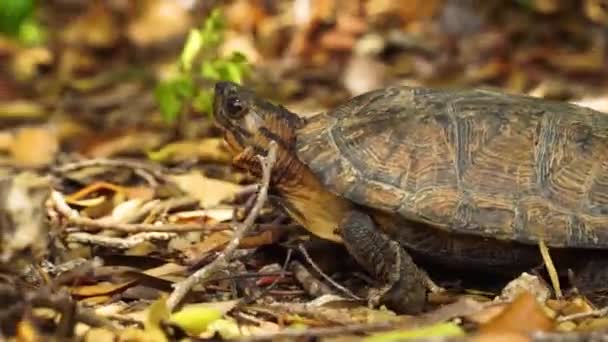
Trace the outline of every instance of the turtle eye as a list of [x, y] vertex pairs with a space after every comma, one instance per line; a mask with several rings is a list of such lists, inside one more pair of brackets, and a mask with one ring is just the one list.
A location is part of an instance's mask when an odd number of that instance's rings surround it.
[[242, 103], [240, 99], [236, 97], [231, 97], [226, 100], [225, 106], [226, 114], [230, 117], [234, 119], [240, 119], [243, 115], [245, 111], [245, 108]]

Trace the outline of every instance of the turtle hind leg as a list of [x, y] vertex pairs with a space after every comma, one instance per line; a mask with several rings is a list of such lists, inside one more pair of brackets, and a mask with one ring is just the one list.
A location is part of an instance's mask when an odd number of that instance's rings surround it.
[[400, 313], [412, 314], [421, 312], [424, 308], [426, 301], [426, 280], [425, 275], [418, 267], [407, 252], [395, 241], [390, 239], [376, 228], [375, 224], [370, 216], [360, 211], [350, 211], [343, 219], [340, 225], [340, 232], [347, 250], [364, 269], [373, 276], [383, 282], [382, 286], [373, 290], [372, 301], [377, 301], [384, 304], [391, 309]]

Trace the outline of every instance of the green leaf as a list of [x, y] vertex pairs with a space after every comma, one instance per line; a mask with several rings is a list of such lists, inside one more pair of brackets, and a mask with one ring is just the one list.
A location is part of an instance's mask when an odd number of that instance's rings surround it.
[[211, 115], [213, 114], [213, 92], [210, 90], [201, 90], [193, 101], [193, 107], [198, 111], [208, 113]]
[[238, 64], [231, 63], [227, 63], [225, 66], [225, 76], [224, 80], [227, 80], [236, 83], [241, 83], [243, 74], [242, 69]]
[[162, 82], [157, 85], [154, 94], [163, 118], [165, 121], [170, 123], [175, 121], [182, 107], [182, 102], [175, 91], [172, 82]]
[[47, 37], [47, 33], [40, 23], [32, 18], [28, 18], [22, 23], [19, 29], [18, 36], [20, 41], [28, 45], [39, 45], [44, 43]]
[[412, 339], [416, 339], [434, 337], [449, 337], [462, 336], [466, 333], [459, 326], [453, 323], [440, 323], [434, 325], [407, 330], [399, 330], [386, 332], [382, 333], [374, 334], [364, 340], [366, 342], [388, 342]]
[[193, 81], [185, 76], [183, 76], [172, 80], [164, 81], [158, 84], [155, 90], [155, 97], [164, 120], [169, 123], [174, 122], [184, 105], [185, 100], [191, 99], [194, 95], [194, 86]]
[[182, 68], [187, 72], [191, 70], [193, 65], [194, 60], [203, 46], [203, 38], [201, 32], [198, 30], [194, 29], [190, 31], [188, 36], [184, 47], [181, 54], [180, 59]]
[[218, 61], [203, 61], [201, 65], [201, 76], [208, 79], [213, 80], [222, 80], [222, 75], [219, 68]]
[[176, 79], [171, 82], [174, 92], [179, 96], [186, 99], [191, 98], [194, 94], [194, 86], [193, 82], [190, 78], [184, 77]]
[[12, 35], [17, 35], [23, 22], [32, 15], [35, 8], [35, 0], [2, 0], [0, 3], [0, 31]]

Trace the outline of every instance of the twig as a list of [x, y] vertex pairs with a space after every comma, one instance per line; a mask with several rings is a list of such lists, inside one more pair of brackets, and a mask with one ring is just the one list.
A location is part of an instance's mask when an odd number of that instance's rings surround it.
[[539, 240], [539, 249], [543, 260], [551, 281], [554, 291], [556, 298], [559, 299], [563, 297], [560, 284], [559, 279], [558, 273], [555, 267], [548, 247], [543, 240]]
[[228, 263], [241, 240], [249, 229], [253, 226], [255, 221], [266, 201], [271, 177], [272, 169], [276, 161], [277, 147], [275, 143], [271, 142], [267, 156], [263, 157], [258, 156], [262, 167], [262, 184], [255, 204], [244, 221], [238, 224], [230, 241], [224, 250], [220, 253], [216, 259], [204, 267], [194, 273], [189, 277], [176, 285], [167, 302], [168, 308], [172, 311], [178, 306], [186, 295], [195, 285], [207, 279], [221, 267]]
[[576, 320], [584, 318], [593, 317], [602, 317], [608, 315], [608, 307], [605, 307], [600, 309], [594, 310], [587, 312], [577, 313], [560, 317], [557, 320], [559, 323], [569, 321]]
[[114, 237], [98, 235], [82, 232], [75, 232], [68, 235], [66, 239], [69, 242], [75, 242], [85, 244], [89, 244], [112, 248], [123, 249], [129, 249], [145, 241], [157, 240], [161, 240], [165, 241], [177, 236], [175, 233], [159, 232], [145, 232], [139, 233], [126, 237]]
[[57, 191], [52, 190], [50, 197], [52, 203], [57, 212], [67, 219], [68, 223], [74, 226], [78, 226], [82, 230], [88, 231], [101, 229], [119, 231], [128, 233], [149, 232], [179, 232], [204, 231], [222, 231], [232, 229], [231, 225], [226, 223], [220, 223], [212, 225], [200, 224], [180, 224], [162, 223], [158, 224], [140, 223], [124, 223], [96, 220], [80, 216], [78, 212], [70, 207], [65, 201], [62, 194]]
[[298, 249], [304, 256], [306, 260], [315, 270], [318, 274], [334, 287], [347, 296], [353, 299], [358, 300], [363, 300], [361, 298], [352, 293], [352, 292], [336, 282], [330, 277], [324, 273], [312, 259], [302, 244], [298, 244]]
[[318, 297], [329, 294], [334, 294], [335, 292], [326, 284], [316, 277], [312, 275], [308, 269], [298, 261], [294, 261], [289, 265], [294, 277], [309, 296]]

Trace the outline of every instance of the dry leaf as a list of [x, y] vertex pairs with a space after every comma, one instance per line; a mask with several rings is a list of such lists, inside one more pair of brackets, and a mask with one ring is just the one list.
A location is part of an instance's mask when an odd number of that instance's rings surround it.
[[171, 176], [171, 179], [177, 184], [179, 188], [192, 197], [198, 199], [201, 207], [205, 208], [209, 208], [217, 205], [224, 200], [233, 198], [243, 187], [233, 183], [215, 179], [207, 178], [198, 171], [193, 171], [187, 174]]
[[124, 134], [96, 142], [93, 146], [88, 146], [81, 153], [93, 158], [105, 158], [121, 154], [136, 153], [143, 153], [151, 149], [157, 148], [163, 141], [163, 135], [157, 132], [150, 132], [142, 131], [138, 132], [128, 131], [124, 133]]
[[0, 103], [0, 118], [7, 119], [25, 119], [29, 118], [31, 119], [42, 118], [48, 114], [40, 104], [33, 102], [22, 100], [16, 100], [9, 102], [4, 102]]
[[545, 282], [537, 276], [528, 274], [524, 272], [518, 277], [507, 284], [501, 292], [500, 296], [495, 299], [508, 302], [513, 301], [523, 293], [527, 292], [531, 294], [536, 298], [538, 302], [543, 303], [548, 299], [551, 294], [551, 291]]
[[196, 141], [184, 141], [173, 143], [163, 146], [160, 150], [148, 153], [148, 156], [155, 161], [169, 163], [175, 163], [192, 160], [197, 160], [203, 162], [231, 163], [232, 157], [226, 148], [223, 139], [219, 138], [207, 138]]
[[167, 0], [147, 0], [141, 2], [143, 9], [140, 15], [128, 25], [127, 35], [138, 47], [144, 47], [165, 42], [167, 40], [174, 37], [185, 34], [191, 26], [191, 18], [187, 10], [179, 1]]
[[107, 282], [101, 282], [97, 284], [93, 285], [88, 285], [72, 287], [70, 291], [72, 295], [82, 297], [89, 297], [106, 295], [115, 293], [128, 287], [135, 283], [135, 281], [129, 281], [116, 284]]
[[529, 293], [524, 292], [500, 314], [489, 322], [480, 326], [479, 333], [530, 333], [536, 331], [548, 331], [552, 329], [554, 325], [553, 320], [548, 317], [543, 308], [537, 301], [534, 296]]
[[171, 216], [171, 221], [174, 222], [195, 221], [210, 224], [218, 222], [225, 222], [231, 220], [233, 217], [234, 212], [234, 208], [228, 207], [219, 207], [217, 208], [213, 208], [201, 210], [184, 211], [176, 213]]
[[517, 333], [510, 333], [506, 332], [504, 333], [489, 333], [481, 334], [474, 336], [469, 340], [472, 342], [532, 342], [532, 338], [525, 334]]
[[22, 128], [17, 131], [10, 147], [10, 153], [16, 165], [25, 168], [38, 168], [47, 166], [54, 161], [56, 154], [59, 150], [59, 142], [55, 131], [51, 127], [32, 127]]
[[91, 194], [101, 190], [108, 190], [113, 193], [115, 192], [120, 193], [124, 193], [125, 189], [121, 186], [106, 182], [97, 182], [90, 184], [79, 190], [65, 197], [66, 203], [72, 203], [75, 201], [81, 200]]
[[195, 260], [199, 258], [207, 253], [214, 251], [220, 250], [225, 244], [229, 242], [233, 233], [229, 232], [219, 231], [221, 232], [214, 232], [207, 237], [202, 241], [196, 244], [190, 246], [183, 252], [185, 257], [190, 261]]
[[108, 48], [114, 46], [120, 37], [119, 27], [113, 14], [106, 6], [104, 2], [92, 2], [92, 4], [84, 14], [78, 17], [72, 22], [67, 25], [62, 32], [62, 38], [64, 42], [70, 45], [83, 45], [98, 48]]

